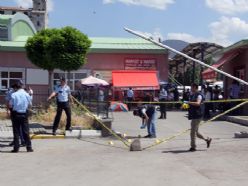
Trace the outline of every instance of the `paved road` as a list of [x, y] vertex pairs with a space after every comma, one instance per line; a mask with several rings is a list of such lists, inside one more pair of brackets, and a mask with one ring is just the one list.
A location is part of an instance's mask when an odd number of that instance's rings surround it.
[[[237, 131], [248, 130], [245, 127], [226, 122], [215, 122], [202, 126], [200, 129], [203, 134], [211, 136], [214, 139], [210, 149], [206, 149], [206, 144], [199, 140], [197, 141], [198, 147], [198, 151], [194, 152], [186, 152], [189, 148], [189, 133], [181, 136], [172, 141], [141, 152], [130, 152], [124, 148], [122, 143], [111, 138], [93, 138], [54, 140], [34, 140], [33, 144], [35, 152], [27, 154], [23, 148], [23, 152], [16, 154], [7, 153], [12, 149], [6, 146], [8, 139], [1, 139], [0, 168], [1, 173], [0, 175], [1, 185], [16, 186], [20, 185], [41, 186], [72, 185], [95, 186], [99, 185], [104, 186], [118, 185], [119, 186], [136, 185], [149, 186], [154, 185], [158, 186], [171, 185], [186, 186], [211, 185], [216, 186], [247, 185], [248, 161], [247, 155], [248, 151], [248, 139], [234, 139], [233, 134]], [[185, 113], [179, 112], [169, 112], [167, 120], [158, 120], [157, 126], [158, 138], [168, 137], [181, 131], [189, 127], [189, 121], [184, 117]], [[116, 113], [114, 116], [114, 129], [124, 133], [130, 136], [145, 135], [147, 131], [139, 129], [140, 123], [139, 118], [133, 117], [131, 113]], [[141, 139], [143, 147], [153, 143], [155, 139]], [[108, 146], [107, 144], [110, 139], [115, 143], [115, 147]]]

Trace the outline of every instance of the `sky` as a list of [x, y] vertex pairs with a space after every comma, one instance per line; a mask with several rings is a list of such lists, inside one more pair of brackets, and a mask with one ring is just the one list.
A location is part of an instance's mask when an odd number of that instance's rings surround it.
[[[72, 26], [78, 29], [90, 37], [135, 37], [124, 31], [124, 27], [139, 31], [155, 38], [162, 38], [163, 40], [172, 39], [177, 39], [189, 42], [213, 42], [224, 46], [228, 46], [243, 39], [248, 39], [248, 0], [48, 0], [49, 18], [49, 28], [60, 28], [66, 26]], [[32, 0], [0, 0], [0, 6], [11, 6], [32, 7]]]

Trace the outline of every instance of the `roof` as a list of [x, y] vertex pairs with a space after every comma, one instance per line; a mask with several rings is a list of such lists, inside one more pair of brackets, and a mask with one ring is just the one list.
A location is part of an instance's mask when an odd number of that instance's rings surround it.
[[112, 71], [112, 79], [113, 87], [118, 88], [126, 88], [131, 87], [135, 89], [144, 90], [150, 90], [159, 89], [159, 82], [157, 76], [157, 71], [151, 71], [133, 70], [115, 70], [117, 71]]
[[[221, 58], [216, 62], [218, 63], [213, 64], [212, 67], [219, 68], [225, 64], [226, 63], [232, 60], [237, 56], [239, 55], [239, 51], [235, 51], [231, 53], [227, 53], [221, 56]], [[202, 72], [202, 75], [203, 79], [215, 79], [217, 76], [217, 72], [210, 68], [206, 69], [206, 70]]]
[[[103, 37], [98, 38], [94, 37], [89, 39], [92, 41], [92, 45], [89, 52], [92, 53], [142, 53], [163, 54], [167, 53], [167, 50], [152, 43], [143, 39], [127, 38], [101, 38]], [[19, 41], [0, 41], [0, 50], [11, 51], [25, 51], [25, 44], [28, 37], [24, 37], [20, 40], [21, 37], [19, 37]]]
[[10, 7], [0, 6], [0, 10], [10, 10], [14, 11], [12, 10], [16, 11], [14, 10], [19, 11], [25, 11], [32, 10], [30, 8], [26, 9], [28, 8], [16, 7]]
[[241, 40], [241, 41], [234, 43], [234, 44], [222, 49], [223, 50], [220, 50], [214, 53], [213, 56], [219, 55], [222, 54], [231, 52], [233, 50], [240, 49], [244, 49], [248, 48], [248, 40]]
[[115, 53], [127, 53], [125, 52], [132, 53], [167, 53], [167, 50], [150, 42], [143, 39], [135, 38], [122, 38], [104, 37], [93, 37], [89, 39], [92, 40], [92, 47], [91, 45], [90, 53], [104, 53], [108, 52]]
[[[181, 52], [185, 54], [201, 61], [202, 61], [201, 57], [202, 48], [204, 52], [204, 61], [206, 61], [210, 56], [210, 55], [219, 50], [223, 48], [223, 47], [214, 43], [203, 42], [200, 42], [196, 43], [192, 43], [185, 47]], [[188, 59], [186, 59], [182, 56], [178, 54], [174, 56], [174, 57], [169, 63], [172, 70], [172, 74], [173, 74], [177, 73], [176, 68], [179, 72], [183, 73], [184, 69], [191, 68], [192, 64], [192, 61]], [[184, 67], [184, 63], [185, 61], [185, 65]]]

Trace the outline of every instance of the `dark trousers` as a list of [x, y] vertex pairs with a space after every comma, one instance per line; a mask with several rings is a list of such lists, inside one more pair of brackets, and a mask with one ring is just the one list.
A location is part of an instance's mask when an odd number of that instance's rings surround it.
[[[162, 120], [162, 118], [166, 119], [166, 104], [164, 103], [160, 103], [160, 113], [161, 113], [160, 117]], [[167, 101], [165, 100], [167, 99], [161, 99], [158, 101], [163, 102]]]
[[28, 115], [28, 113], [21, 113], [21, 114], [16, 112], [12, 112], [13, 127], [14, 139], [14, 148], [15, 150], [19, 150], [19, 140], [21, 133], [21, 129], [22, 131], [23, 136], [26, 146], [27, 149], [31, 149], [32, 147], [30, 138], [29, 133]]
[[61, 118], [62, 112], [64, 110], [66, 114], [67, 119], [66, 122], [66, 130], [69, 130], [71, 126], [71, 109], [69, 103], [70, 102], [58, 102], [57, 105], [57, 111], [53, 125], [53, 131], [54, 133], [57, 129]]
[[[132, 107], [132, 103], [128, 103], [127, 106], [129, 111], [130, 111]], [[129, 102], [133, 102], [133, 98], [131, 97], [127, 97], [127, 101]]]
[[[21, 126], [20, 129], [20, 139], [22, 144], [25, 144], [25, 141], [23, 135], [24, 137], [23, 131]], [[13, 112], [11, 108], [10, 110], [10, 117], [12, 125], [12, 128], [14, 128], [13, 123], [14, 123], [13, 120]], [[14, 129], [13, 131], [13, 137], [14, 135]], [[14, 142], [13, 141], [13, 143], [14, 143]]]

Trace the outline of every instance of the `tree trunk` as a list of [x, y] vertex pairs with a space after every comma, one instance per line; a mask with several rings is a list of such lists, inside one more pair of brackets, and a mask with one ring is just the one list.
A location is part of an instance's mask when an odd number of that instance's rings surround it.
[[50, 95], [53, 91], [53, 70], [50, 70], [48, 71], [49, 75], [49, 88], [48, 91]]
[[70, 88], [72, 90], [73, 89], [72, 85], [73, 85], [73, 83], [71, 84], [70, 80], [71, 80], [70, 74], [71, 75], [70, 71], [68, 71], [68, 80], [67, 84]]

